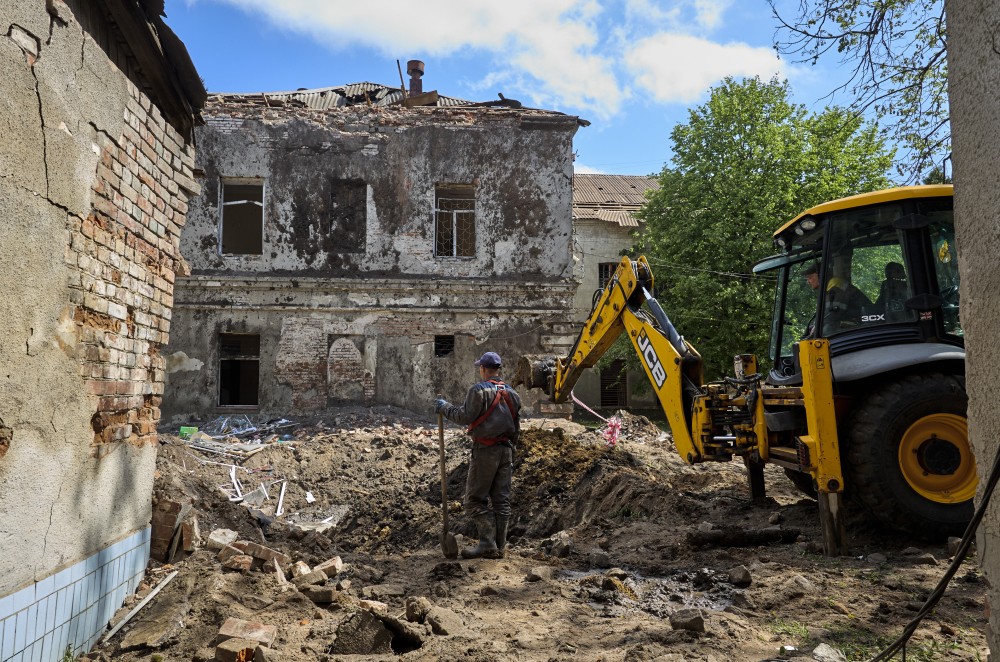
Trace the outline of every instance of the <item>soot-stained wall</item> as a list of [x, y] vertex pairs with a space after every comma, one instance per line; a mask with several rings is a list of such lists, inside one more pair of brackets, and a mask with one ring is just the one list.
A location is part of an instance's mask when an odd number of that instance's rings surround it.
[[[192, 274], [178, 282], [174, 328], [168, 355], [165, 414], [174, 424], [236, 410], [276, 416], [318, 411], [342, 404], [389, 404], [416, 409], [428, 406], [438, 392], [459, 399], [476, 375], [472, 363], [485, 350], [499, 351], [511, 369], [520, 354], [565, 350], [571, 331], [572, 299], [577, 285], [572, 272], [572, 141], [578, 118], [545, 111], [480, 108], [378, 107], [356, 106], [323, 111], [289, 107], [276, 108], [219, 101], [207, 104], [206, 123], [197, 133], [203, 193], [191, 203], [181, 248]], [[437, 256], [435, 207], [447, 184], [472, 192], [470, 209], [474, 214], [473, 256]], [[244, 378], [256, 371], [258, 401], [220, 407], [220, 376], [235, 363], [218, 339], [227, 333], [260, 337], [259, 356], [242, 357], [237, 372]], [[260, 248], [238, 254], [220, 249], [220, 222], [235, 204], [260, 217], [246, 226]], [[247, 184], [260, 187], [259, 213], [247, 202], [225, 192]]]

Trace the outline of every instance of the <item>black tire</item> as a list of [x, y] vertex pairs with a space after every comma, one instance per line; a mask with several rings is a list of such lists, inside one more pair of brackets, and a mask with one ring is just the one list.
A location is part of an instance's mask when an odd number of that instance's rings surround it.
[[817, 499], [817, 491], [812, 476], [809, 474], [785, 468], [784, 471], [787, 477], [800, 492], [813, 499]]
[[937, 372], [923, 375], [911, 375], [881, 386], [869, 394], [857, 407], [849, 425], [848, 445], [844, 469], [850, 494], [885, 525], [922, 539], [937, 540], [962, 535], [973, 513], [976, 481], [975, 465], [968, 439], [966, 418], [967, 400], [963, 379]]

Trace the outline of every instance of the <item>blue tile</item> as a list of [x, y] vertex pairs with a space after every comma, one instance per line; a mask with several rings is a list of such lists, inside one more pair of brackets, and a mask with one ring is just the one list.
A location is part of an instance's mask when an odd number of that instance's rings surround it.
[[11, 660], [4, 660], [4, 662], [23, 662], [23, 656], [21, 652], [17, 652], [9, 659]]
[[151, 539], [151, 527], [147, 527], [140, 532], [140, 539], [144, 545], [144, 546], [148, 548], [148, 545]]
[[38, 602], [30, 613], [34, 620], [34, 624], [33, 639], [37, 641], [42, 639], [47, 630], [45, 621], [47, 613], [48, 597], [45, 600]]
[[55, 578], [53, 574], [35, 583], [35, 590], [36, 600], [41, 599], [50, 595], [55, 591]]
[[0, 620], [3, 620], [14, 613], [13, 605], [14, 603], [13, 595], [8, 595], [0, 598]]
[[69, 585], [72, 581], [72, 568], [65, 568], [53, 576], [54, 582], [54, 587], [57, 591]]
[[58, 595], [52, 595], [49, 598], [45, 621], [45, 631], [48, 633], [56, 629], [62, 622], [57, 621], [57, 609]]
[[41, 652], [42, 647], [40, 642], [34, 642], [25, 652], [25, 660], [32, 662], [43, 662]]
[[15, 593], [12, 595], [13, 605], [13, 612], [17, 612], [27, 608], [29, 606], [34, 603], [34, 586], [32, 585]]
[[72, 615], [72, 604], [73, 592], [72, 587], [67, 587], [58, 594], [58, 602], [56, 620], [58, 625], [65, 625], [70, 619]]
[[99, 559], [97, 554], [93, 554], [84, 561], [85, 569], [85, 573], [89, 574], [95, 570], [96, 570], [99, 565]]
[[46, 662], [56, 659], [53, 650], [53, 637], [51, 633], [48, 633], [42, 638], [40, 659]]
[[71, 574], [70, 578], [71, 582], [76, 582], [82, 580], [86, 574], [86, 561], [82, 561], [74, 565], [69, 568]]
[[12, 617], [7, 619], [3, 622], [3, 643], [0, 649], [0, 660], [8, 660], [13, 654], [15, 650], [15, 625], [16, 619]]
[[28, 625], [28, 619], [27, 610], [19, 612], [16, 619], [15, 629], [14, 650], [19, 651], [23, 649], [28, 641], [27, 635]]

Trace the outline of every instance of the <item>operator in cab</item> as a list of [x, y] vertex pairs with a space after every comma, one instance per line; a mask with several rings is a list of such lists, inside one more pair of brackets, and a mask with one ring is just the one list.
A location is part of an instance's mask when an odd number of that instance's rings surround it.
[[[832, 276], [827, 280], [822, 337], [828, 337], [842, 330], [848, 329], [859, 325], [861, 313], [864, 306], [869, 306], [873, 303], [861, 290], [848, 281], [837, 276]], [[803, 271], [803, 275], [812, 290], [819, 290], [821, 263], [812, 263]], [[815, 314], [808, 325], [805, 337], [815, 337]]]

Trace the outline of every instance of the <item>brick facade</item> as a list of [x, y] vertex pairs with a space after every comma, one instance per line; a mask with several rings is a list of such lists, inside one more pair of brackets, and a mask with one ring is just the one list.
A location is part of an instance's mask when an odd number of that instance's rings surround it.
[[66, 250], [66, 260], [70, 268], [72, 319], [80, 327], [83, 346], [81, 368], [87, 393], [98, 398], [92, 422], [95, 446], [116, 442], [147, 444], [155, 442], [165, 367], [160, 350], [168, 341], [175, 277], [180, 266], [179, 242], [189, 195], [199, 189], [193, 178], [193, 149], [133, 82], [129, 81], [122, 133], [113, 140], [104, 135], [93, 191], [93, 210], [84, 218], [69, 216], [71, 241]]

